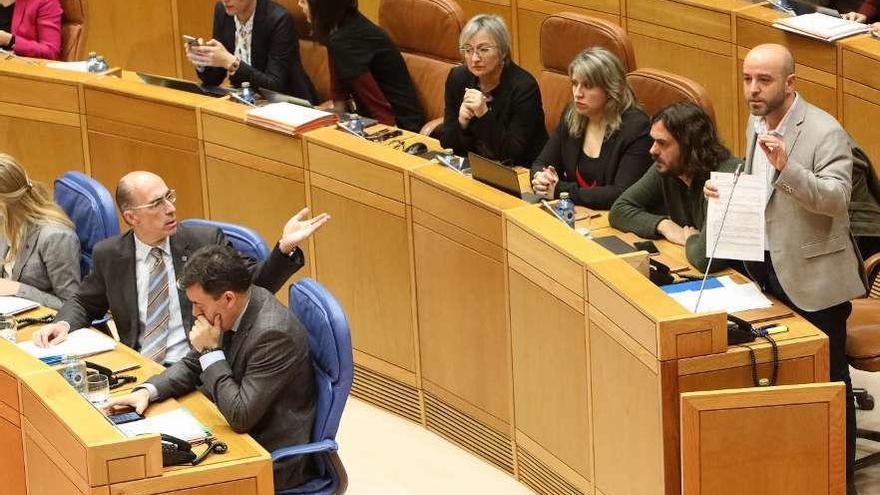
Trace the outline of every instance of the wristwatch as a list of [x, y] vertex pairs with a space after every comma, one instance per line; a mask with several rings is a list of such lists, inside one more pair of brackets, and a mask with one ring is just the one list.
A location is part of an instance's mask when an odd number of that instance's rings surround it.
[[203, 356], [211, 352], [223, 350], [222, 349], [221, 347], [204, 347], [200, 352], [200, 356]]
[[16, 38], [14, 34], [11, 34], [10, 39], [5, 48], [8, 50], [12, 50], [13, 49], [15, 44]]
[[240, 61], [238, 57], [234, 57], [234, 59], [226, 68], [228, 75], [229, 76], [233, 76], [236, 72], [238, 69], [240, 65]]

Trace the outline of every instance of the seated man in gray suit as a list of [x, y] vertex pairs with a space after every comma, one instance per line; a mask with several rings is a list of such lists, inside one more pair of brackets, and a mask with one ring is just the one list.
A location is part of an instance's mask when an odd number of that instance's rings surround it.
[[[214, 402], [234, 431], [249, 434], [268, 451], [309, 442], [315, 414], [315, 389], [307, 335], [300, 322], [268, 290], [252, 285], [247, 265], [233, 249], [227, 246], [213, 245], [204, 247], [195, 252], [183, 268], [178, 285], [185, 290], [196, 320], [189, 334], [192, 349], [185, 357], [129, 394], [109, 401], [105, 409], [109, 413], [117, 406], [131, 406], [142, 414], [151, 402], [178, 397], [199, 389]], [[299, 485], [313, 476], [308, 456], [299, 456], [274, 465], [275, 489], [285, 489]]]
[[[175, 280], [187, 259], [197, 249], [206, 245], [228, 245], [228, 241], [218, 228], [178, 225], [175, 207], [176, 195], [159, 176], [149, 172], [137, 171], [125, 175], [119, 182], [116, 193], [116, 201], [124, 219], [132, 228], [126, 233], [103, 240], [95, 246], [93, 253], [93, 269], [83, 281], [75, 295], [62, 306], [54, 324], [47, 325], [33, 334], [33, 342], [43, 347], [62, 341], [70, 330], [82, 328], [111, 311], [121, 342], [160, 363], [171, 364], [185, 356], [189, 350], [186, 333], [192, 326], [191, 306], [182, 291], [176, 290]], [[305, 208], [290, 219], [285, 225], [280, 239], [267, 260], [261, 264], [248, 259], [248, 265], [255, 284], [274, 292], [296, 271], [304, 265], [303, 252], [297, 245], [330, 219], [326, 213], [305, 221]]]
[[[809, 103], [795, 91], [795, 62], [790, 52], [782, 45], [766, 44], [751, 49], [743, 63], [743, 91], [751, 113], [746, 129], [747, 145], [745, 173], [757, 175], [765, 181], [768, 193], [765, 211], [765, 259], [763, 263], [746, 262], [749, 274], [766, 291], [777, 297], [826, 334], [829, 339], [830, 381], [844, 381], [847, 391], [847, 467], [848, 493], [856, 492], [852, 483], [855, 448], [855, 414], [849, 370], [846, 357], [846, 323], [851, 311], [851, 299], [863, 297], [867, 291], [864, 271], [850, 233], [848, 206], [851, 197], [853, 161], [847, 133], [833, 117]], [[717, 188], [708, 180], [703, 190], [708, 198], [718, 198]]]

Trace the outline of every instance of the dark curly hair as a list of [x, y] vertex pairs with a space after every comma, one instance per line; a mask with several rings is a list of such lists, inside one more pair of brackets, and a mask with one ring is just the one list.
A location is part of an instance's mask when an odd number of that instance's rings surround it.
[[690, 102], [676, 102], [661, 109], [654, 114], [651, 121], [653, 124], [661, 120], [668, 131], [678, 143], [680, 151], [681, 172], [696, 180], [707, 180], [711, 172], [717, 170], [719, 164], [731, 157], [731, 153], [719, 140], [714, 123], [702, 108]]

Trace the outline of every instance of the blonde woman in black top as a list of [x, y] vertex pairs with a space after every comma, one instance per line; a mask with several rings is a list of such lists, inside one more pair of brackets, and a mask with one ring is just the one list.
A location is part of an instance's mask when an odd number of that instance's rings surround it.
[[626, 80], [623, 65], [616, 56], [604, 48], [594, 47], [583, 51], [576, 56], [569, 67], [572, 89], [572, 103], [567, 106], [555, 131], [532, 166], [532, 185], [535, 192], [549, 199], [557, 198], [561, 192], [568, 192], [575, 203], [599, 210], [608, 210], [620, 194], [643, 175], [652, 163], [649, 151], [651, 144], [649, 119], [638, 106], [633, 92]]

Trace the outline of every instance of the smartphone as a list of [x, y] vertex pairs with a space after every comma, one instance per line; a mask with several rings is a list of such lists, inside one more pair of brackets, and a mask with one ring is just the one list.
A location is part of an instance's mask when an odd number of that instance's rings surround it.
[[185, 43], [191, 46], [200, 46], [201, 44], [198, 38], [188, 35], [182, 35], [182, 37]]
[[108, 419], [116, 425], [123, 424], [144, 419], [144, 416], [134, 411], [125, 412], [111, 415], [108, 416]]
[[649, 252], [647, 253], [651, 254], [659, 254], [659, 251], [655, 244], [651, 241], [638, 241], [633, 243], [633, 245], [637, 250]]

